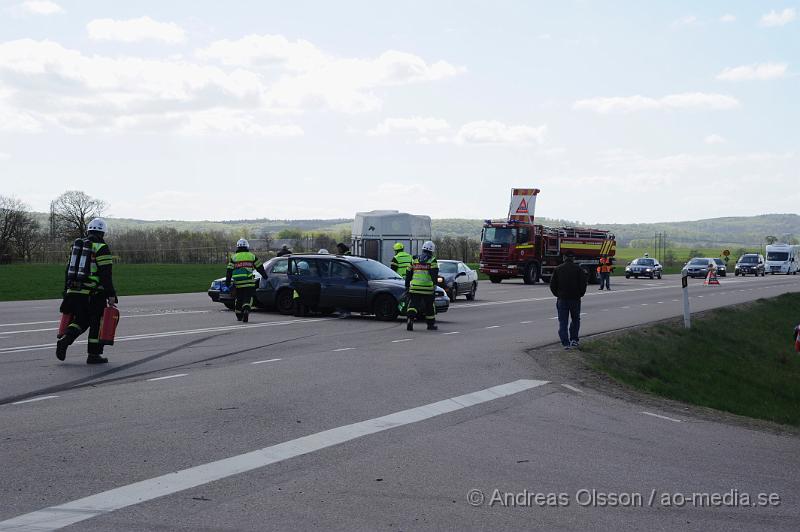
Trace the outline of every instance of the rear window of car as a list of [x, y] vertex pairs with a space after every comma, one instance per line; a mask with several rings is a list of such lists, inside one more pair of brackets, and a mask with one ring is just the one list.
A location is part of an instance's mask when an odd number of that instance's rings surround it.
[[696, 258], [691, 260], [690, 265], [693, 265], [704, 266], [708, 265], [708, 259]]
[[456, 273], [458, 269], [457, 263], [449, 262], [438, 262], [440, 273]]
[[644, 258], [640, 258], [642, 259], [636, 259], [633, 264], [644, 266], [653, 266], [655, 262], [654, 259]]

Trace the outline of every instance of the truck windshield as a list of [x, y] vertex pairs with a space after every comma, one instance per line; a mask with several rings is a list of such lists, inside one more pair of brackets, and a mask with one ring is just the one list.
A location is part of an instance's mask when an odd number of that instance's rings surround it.
[[767, 260], [772, 261], [787, 261], [788, 259], [788, 252], [769, 252], [767, 255]]
[[516, 229], [510, 228], [486, 227], [483, 231], [483, 235], [482, 242], [490, 244], [510, 244], [515, 242], [516, 236]]

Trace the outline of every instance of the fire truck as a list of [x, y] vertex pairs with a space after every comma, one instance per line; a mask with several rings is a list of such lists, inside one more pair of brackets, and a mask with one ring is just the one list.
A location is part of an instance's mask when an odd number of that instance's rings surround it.
[[482, 232], [479, 270], [488, 276], [492, 283], [499, 283], [504, 279], [521, 277], [525, 284], [534, 284], [540, 281], [549, 282], [554, 269], [563, 262], [566, 255], [573, 254], [576, 263], [587, 271], [590, 283], [597, 283], [597, 267], [601, 258], [613, 259], [616, 249], [615, 236], [607, 230], [573, 227], [548, 227], [534, 223], [534, 208], [539, 189], [513, 189], [508, 220], [485, 220]]

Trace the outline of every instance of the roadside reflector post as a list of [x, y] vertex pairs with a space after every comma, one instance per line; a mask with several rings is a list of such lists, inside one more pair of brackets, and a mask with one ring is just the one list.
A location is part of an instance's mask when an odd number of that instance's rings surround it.
[[688, 273], [684, 272], [681, 279], [682, 285], [683, 301], [683, 305], [684, 327], [689, 330], [691, 326], [690, 314], [690, 310], [688, 288]]

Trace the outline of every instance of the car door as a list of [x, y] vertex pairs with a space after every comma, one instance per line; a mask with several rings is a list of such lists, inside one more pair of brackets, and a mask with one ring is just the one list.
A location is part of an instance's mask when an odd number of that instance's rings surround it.
[[467, 274], [465, 265], [460, 262], [457, 265], [457, 271], [455, 281], [457, 288], [458, 294], [468, 293], [469, 289], [469, 282]]
[[322, 278], [322, 289], [320, 301], [320, 307], [331, 308], [342, 308], [350, 310], [362, 310], [366, 307], [367, 281], [357, 270], [346, 261], [336, 260], [331, 260], [326, 263], [325, 273]]
[[315, 294], [318, 288], [321, 290], [321, 284], [322, 280], [320, 276], [318, 262], [316, 259], [304, 257], [290, 257], [288, 261], [287, 276], [290, 283], [294, 286], [308, 289], [307, 294]]
[[257, 290], [256, 296], [260, 302], [266, 305], [273, 305], [278, 289], [288, 284], [287, 269], [288, 271], [288, 259], [282, 259], [278, 258], [269, 266], [266, 279]]

